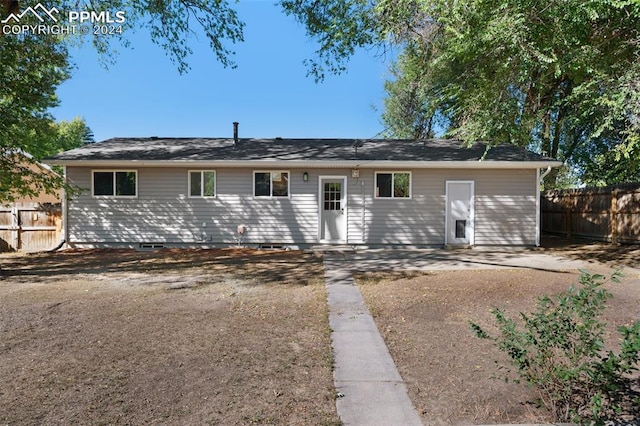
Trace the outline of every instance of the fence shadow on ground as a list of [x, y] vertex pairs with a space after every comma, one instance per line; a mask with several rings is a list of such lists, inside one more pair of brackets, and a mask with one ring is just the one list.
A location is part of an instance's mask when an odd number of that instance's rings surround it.
[[592, 262], [599, 262], [613, 267], [618, 266], [627, 267], [640, 268], [640, 244], [613, 244], [605, 242], [598, 242], [590, 240], [577, 238], [568, 238], [551, 235], [544, 235], [542, 239], [542, 248], [547, 252], [553, 254], [557, 254], [571, 259]]

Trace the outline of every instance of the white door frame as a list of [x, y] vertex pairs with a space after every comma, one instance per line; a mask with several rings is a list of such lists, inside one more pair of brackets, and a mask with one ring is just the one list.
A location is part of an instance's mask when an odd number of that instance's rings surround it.
[[449, 242], [449, 204], [450, 206], [449, 197], [449, 184], [468, 184], [470, 188], [470, 211], [469, 218], [470, 222], [469, 227], [469, 245], [473, 246], [475, 242], [475, 181], [469, 180], [447, 180], [445, 183], [445, 245], [454, 244], [456, 242]]
[[[318, 177], [318, 242], [323, 243], [346, 244], [348, 239], [348, 229], [347, 182], [347, 176], [341, 175], [322, 175]], [[344, 239], [340, 240], [330, 240], [322, 239], [322, 227], [323, 201], [323, 180], [342, 180], [342, 197], [343, 201], [342, 203], [345, 219], [341, 235], [344, 235]]]

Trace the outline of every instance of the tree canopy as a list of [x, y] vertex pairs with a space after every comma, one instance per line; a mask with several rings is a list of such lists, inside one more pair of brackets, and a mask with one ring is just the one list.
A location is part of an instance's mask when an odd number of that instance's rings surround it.
[[[199, 32], [204, 33], [218, 62], [225, 67], [236, 67], [233, 58], [234, 53], [227, 45], [243, 41], [243, 32], [244, 24], [239, 18], [236, 11], [227, 0], [210, 1], [206, 0], [139, 0], [135, 1], [121, 0], [106, 0], [98, 2], [88, 2], [83, 10], [89, 11], [114, 13], [118, 11], [124, 12], [126, 18], [123, 24], [125, 30], [120, 34], [98, 35], [94, 37], [93, 43], [99, 53], [103, 54], [102, 59], [108, 59], [116, 43], [129, 44], [126, 34], [139, 28], [144, 28], [149, 31], [151, 39], [154, 43], [162, 47], [171, 60], [175, 63], [181, 73], [188, 71], [188, 56], [193, 53], [188, 41]], [[76, 0], [64, 0], [56, 3], [59, 9], [73, 10], [78, 8]]]
[[[309, 74], [322, 81], [326, 73], [343, 73], [357, 48], [366, 46], [393, 47], [401, 51], [392, 69], [393, 79], [386, 83], [387, 96], [383, 118], [390, 136], [416, 138], [429, 137], [438, 132], [470, 144], [480, 139], [491, 144], [510, 143], [529, 148], [565, 162], [569, 171], [587, 183], [604, 184], [640, 179], [640, 0], [504, 0], [500, 2], [441, 0], [279, 0], [281, 8], [304, 25], [308, 35], [319, 43], [315, 58], [308, 60]], [[17, 167], [13, 154], [19, 150], [32, 153], [37, 161], [54, 146], [61, 151], [69, 146], [61, 134], [70, 130], [56, 127], [48, 110], [57, 105], [55, 90], [71, 73], [67, 47], [75, 38], [49, 35], [0, 34], [0, 201], [11, 200], [10, 186], [14, 193], [30, 191], [34, 184], [21, 184], [20, 174], [29, 173]], [[205, 34], [218, 61], [222, 66], [235, 67], [229, 45], [243, 40], [243, 26], [232, 4], [225, 0], [158, 0], [85, 2], [42, 0], [42, 5], [65, 10], [83, 9], [95, 12], [124, 11], [126, 18], [122, 35], [96, 36], [91, 41], [107, 63], [116, 43], [128, 44], [127, 30], [147, 28], [153, 41], [163, 47], [180, 72], [188, 71], [189, 36], [197, 31]], [[20, 10], [22, 1], [0, 0], [0, 18]], [[51, 190], [61, 182], [43, 181], [36, 188]]]
[[[606, 169], [614, 163], [623, 171], [637, 163], [640, 124], [640, 2], [632, 0], [505, 0], [500, 2], [443, 0], [350, 0], [345, 3], [359, 13], [347, 16], [336, 5], [342, 1], [284, 0], [283, 6], [305, 24], [309, 35], [320, 43], [318, 54], [331, 71], [339, 69], [356, 47], [372, 43], [389, 43], [400, 48], [401, 52], [393, 69], [394, 79], [386, 84], [388, 96], [383, 118], [392, 136], [427, 137], [436, 129], [467, 144], [480, 140], [494, 144], [509, 143], [529, 148], [565, 162], [584, 180], [589, 181], [589, 154], [603, 152], [592, 160]], [[356, 37], [349, 31], [333, 31], [332, 28], [358, 29], [362, 32]], [[606, 180], [633, 178], [611, 172]]]
[[[39, 173], [37, 167], [31, 167], [44, 157], [75, 146], [83, 140], [93, 139], [90, 130], [82, 120], [56, 124], [49, 110], [58, 105], [56, 88], [68, 78], [73, 67], [69, 59], [68, 46], [79, 41], [72, 35], [57, 35], [22, 32], [18, 34], [0, 33], [0, 133], [0, 202], [12, 201], [17, 196], [34, 195], [41, 191], [51, 193], [62, 186], [63, 178], [47, 173]], [[192, 53], [188, 41], [191, 35], [197, 31], [205, 34], [217, 59], [223, 66], [234, 67], [233, 53], [227, 45], [243, 40], [243, 24], [238, 18], [235, 10], [224, 0], [212, 2], [204, 0], [144, 0], [132, 2], [123, 0], [110, 0], [99, 2], [53, 1], [41, 0], [40, 4], [47, 8], [56, 7], [59, 11], [82, 10], [94, 13], [123, 11], [126, 18], [122, 24], [124, 28], [121, 34], [97, 35], [91, 40], [104, 62], [108, 63], [116, 43], [128, 44], [127, 31], [142, 27], [148, 29], [152, 40], [163, 47], [167, 54], [176, 64], [180, 73], [188, 70], [188, 56]], [[6, 18], [12, 13], [20, 13], [23, 3], [15, 0], [0, 0], [0, 19]], [[38, 23], [35, 17], [27, 14], [22, 17], [20, 23]]]
[[38, 157], [34, 158], [22, 154], [26, 153], [39, 156], [45, 145], [51, 141], [53, 120], [47, 109], [57, 104], [56, 89], [61, 82], [68, 78], [70, 67], [66, 48], [55, 37], [30, 35], [26, 34], [19, 37], [7, 36], [0, 36], [0, 132], [0, 201], [11, 201], [17, 196], [32, 195], [41, 191], [51, 193], [62, 184], [62, 180], [50, 174], [38, 173], [38, 168], [30, 167], [29, 163], [34, 166]]

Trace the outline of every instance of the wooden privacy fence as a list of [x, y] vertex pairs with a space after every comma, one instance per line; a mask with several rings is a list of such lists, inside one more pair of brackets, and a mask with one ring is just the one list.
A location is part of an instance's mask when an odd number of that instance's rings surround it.
[[0, 206], [0, 251], [42, 251], [54, 248], [61, 242], [62, 213], [60, 204], [20, 203], [9, 205]]
[[543, 232], [560, 234], [616, 243], [629, 243], [636, 244], [640, 243], [640, 183], [636, 184], [624, 184], [613, 186], [597, 188], [587, 188], [547, 191], [541, 194], [541, 226]]

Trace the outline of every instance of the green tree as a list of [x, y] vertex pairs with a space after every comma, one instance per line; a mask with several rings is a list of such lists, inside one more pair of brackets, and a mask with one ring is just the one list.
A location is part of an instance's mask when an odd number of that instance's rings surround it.
[[[78, 131], [82, 131], [82, 138], [86, 143], [93, 142], [93, 135], [86, 125], [76, 122], [55, 124], [49, 110], [59, 104], [55, 92], [58, 86], [69, 77], [71, 68], [67, 47], [78, 40], [71, 37], [24, 33], [17, 35], [0, 33], [0, 137], [0, 202], [10, 201], [19, 195], [32, 195], [39, 192], [53, 193], [64, 183], [61, 177], [38, 171], [37, 161], [48, 155], [76, 146]], [[188, 70], [187, 58], [192, 53], [188, 42], [191, 35], [199, 31], [205, 34], [218, 61], [224, 66], [235, 66], [232, 59], [233, 53], [225, 44], [243, 41], [243, 23], [239, 20], [235, 11], [226, 0], [211, 2], [204, 0], [143, 0], [134, 2], [115, 0], [82, 4], [69, 0], [54, 2], [45, 0], [38, 2], [47, 8], [55, 7], [60, 11], [84, 10], [97, 13], [123, 11], [125, 15], [124, 30], [120, 36], [97, 36], [91, 40], [105, 63], [115, 50], [114, 42], [128, 45], [127, 32], [139, 28], [146, 28], [154, 42], [162, 46], [181, 73]], [[0, 0], [0, 20], [20, 11], [24, 3], [15, 0]], [[38, 23], [33, 16], [26, 14], [19, 23]], [[23, 151], [32, 155], [26, 157]]]
[[[397, 45], [401, 53], [394, 69], [395, 79], [387, 84], [388, 97], [383, 118], [394, 135], [428, 135], [436, 121], [447, 136], [458, 138], [468, 144], [481, 140], [494, 144], [508, 143], [530, 148], [574, 166], [574, 160], [613, 132], [617, 158], [632, 158], [640, 141], [640, 62], [640, 1], [598, 0], [587, 2], [580, 0], [506, 0], [501, 2], [440, 0], [389, 0], [367, 1], [353, 0], [345, 2], [358, 13], [346, 17], [336, 5], [342, 1], [284, 0], [282, 6], [306, 25], [308, 34], [319, 42], [318, 57], [329, 71], [340, 70], [355, 48], [373, 43]], [[353, 28], [361, 30], [363, 35], [352, 36]]]
[[[615, 131], [617, 137], [608, 139], [611, 148], [625, 156], [635, 151], [640, 113], [637, 102], [637, 81], [640, 70], [637, 60], [640, 50], [637, 41], [640, 29], [640, 6], [636, 4], [610, 1], [511, 1], [496, 3], [475, 1], [462, 3], [446, 1], [430, 3], [434, 11], [427, 38], [411, 36], [406, 43], [419, 46], [405, 50], [406, 59], [402, 61], [402, 77], [390, 86], [397, 87], [419, 67], [424, 78], [420, 80], [430, 114], [441, 113], [446, 119], [446, 134], [469, 143], [478, 140], [527, 146], [553, 158], [565, 161], [583, 171], [586, 164], [579, 165], [576, 159], [604, 144], [602, 140]], [[393, 122], [395, 117], [385, 114], [385, 120]], [[551, 174], [551, 187], [557, 175]]]
[[622, 143], [620, 136], [613, 132], [606, 132], [597, 140], [577, 152], [572, 162], [579, 168], [582, 182], [589, 186], [603, 186], [628, 182], [640, 182], [640, 143], [628, 146]]
[[45, 147], [46, 151], [42, 152], [38, 156], [46, 157], [60, 152], [76, 148], [88, 143], [93, 143], [93, 134], [91, 130], [87, 125], [84, 119], [77, 117], [69, 121], [62, 121], [52, 124], [52, 138], [48, 145]]
[[[109, 13], [114, 17], [116, 12], [124, 12], [124, 22], [117, 24], [122, 26], [123, 31], [109, 34], [95, 34], [91, 40], [103, 63], [107, 64], [114, 59], [118, 43], [129, 47], [127, 35], [140, 29], [148, 31], [153, 42], [162, 47], [181, 73], [189, 70], [187, 58], [193, 52], [189, 45], [190, 39], [201, 32], [209, 41], [211, 49], [219, 63], [226, 67], [234, 67], [233, 52], [227, 45], [243, 41], [243, 24], [238, 17], [237, 13], [227, 0], [210, 1], [206, 0], [108, 0], [97, 2], [79, 2], [75, 0], [41, 0], [37, 2], [49, 8], [56, 7], [65, 16], [68, 11], [82, 11], [100, 13]], [[2, 18], [19, 11], [24, 7], [36, 3], [16, 0], [0, 0], [1, 14]], [[86, 36], [81, 34], [80, 38], [68, 37], [63, 41], [70, 43], [82, 42]]]
[[[39, 192], [53, 193], [62, 183], [62, 179], [54, 175], [37, 172], [38, 155], [48, 153], [42, 149], [50, 142], [55, 131], [52, 127], [52, 118], [48, 110], [57, 104], [56, 87], [69, 76], [69, 65], [66, 47], [53, 37], [46, 36], [23, 35], [19, 37], [9, 36], [0, 36], [0, 133], [0, 202], [10, 201], [19, 195], [32, 195]], [[35, 158], [23, 155], [23, 152], [35, 155]]]
[[64, 181], [59, 169], [53, 172], [40, 164], [38, 160], [62, 151], [82, 146], [92, 134], [90, 129], [82, 118], [75, 118], [70, 121], [62, 121], [57, 123], [50, 121], [48, 127], [39, 132], [32, 131], [25, 134], [25, 140], [31, 142], [28, 146], [29, 150], [12, 148], [3, 151], [2, 162], [3, 171], [0, 175], [0, 201], [10, 202], [19, 197], [30, 196], [34, 197], [41, 193], [55, 193], [58, 188], [64, 187]]

